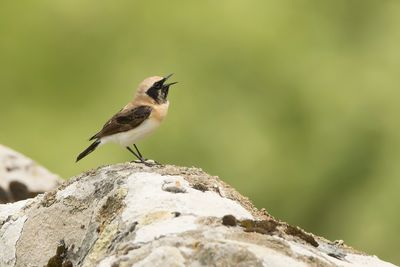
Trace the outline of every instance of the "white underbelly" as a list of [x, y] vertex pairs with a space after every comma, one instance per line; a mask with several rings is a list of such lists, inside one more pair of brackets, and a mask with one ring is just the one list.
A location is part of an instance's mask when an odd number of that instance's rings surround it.
[[134, 129], [127, 131], [104, 137], [101, 139], [101, 143], [104, 144], [110, 142], [116, 143], [121, 145], [122, 146], [129, 146], [139, 141], [147, 136], [160, 126], [160, 122], [155, 119], [152, 118], [145, 121], [140, 125]]

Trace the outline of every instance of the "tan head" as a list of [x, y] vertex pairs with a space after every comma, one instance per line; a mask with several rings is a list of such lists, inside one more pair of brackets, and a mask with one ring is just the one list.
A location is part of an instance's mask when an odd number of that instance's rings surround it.
[[168, 91], [170, 86], [177, 82], [168, 83], [164, 83], [172, 76], [172, 74], [165, 77], [157, 76], [148, 77], [140, 83], [135, 95], [135, 99], [140, 99], [150, 101], [156, 104], [162, 104], [167, 102]]

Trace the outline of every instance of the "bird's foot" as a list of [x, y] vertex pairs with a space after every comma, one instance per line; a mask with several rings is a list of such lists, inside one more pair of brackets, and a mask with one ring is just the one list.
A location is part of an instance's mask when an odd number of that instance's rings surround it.
[[131, 162], [137, 163], [141, 163], [149, 167], [155, 166], [158, 165], [162, 165], [156, 161], [151, 159], [147, 159], [141, 158], [142, 159], [138, 159]]

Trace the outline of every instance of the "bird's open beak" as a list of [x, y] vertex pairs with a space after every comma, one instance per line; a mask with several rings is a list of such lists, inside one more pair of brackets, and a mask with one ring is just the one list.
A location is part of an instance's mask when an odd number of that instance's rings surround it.
[[[170, 86], [175, 84], [179, 82], [170, 82], [172, 83], [163, 84], [164, 89], [165, 88], [169, 88]], [[167, 81], [173, 74], [173, 73], [169, 75], [168, 74], [165, 78], [164, 76], [163, 82]]]

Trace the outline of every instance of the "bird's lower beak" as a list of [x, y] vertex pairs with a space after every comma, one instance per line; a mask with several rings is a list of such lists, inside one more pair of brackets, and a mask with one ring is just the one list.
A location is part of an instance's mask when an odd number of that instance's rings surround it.
[[163, 87], [171, 87], [169, 86], [179, 83], [177, 82], [172, 82], [170, 83], [164, 84]]

